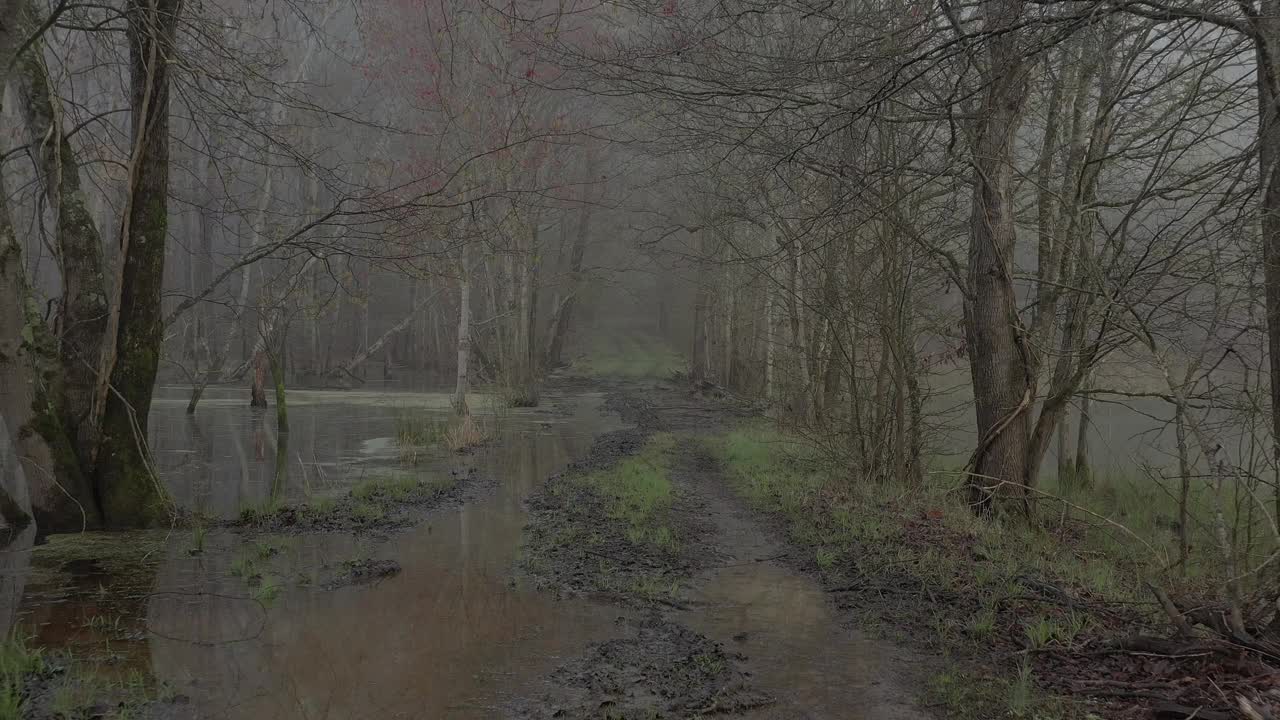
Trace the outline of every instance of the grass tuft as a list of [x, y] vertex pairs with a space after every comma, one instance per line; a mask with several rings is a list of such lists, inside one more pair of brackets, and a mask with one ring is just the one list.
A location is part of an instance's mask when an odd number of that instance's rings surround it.
[[490, 440], [492, 436], [491, 431], [470, 414], [468, 414], [459, 421], [449, 427], [444, 433], [443, 442], [452, 452], [462, 452], [482, 445]]
[[657, 434], [652, 437], [640, 453], [626, 458], [613, 467], [589, 473], [579, 479], [605, 500], [609, 518], [623, 525], [627, 538], [635, 545], [647, 545], [674, 553], [679, 547], [678, 536], [670, 523], [669, 512], [673, 502], [673, 488], [668, 475], [668, 452], [674, 441], [670, 434]]
[[27, 647], [26, 640], [20, 633], [14, 632], [0, 644], [0, 720], [18, 720], [24, 717], [26, 701], [24, 689], [28, 676], [41, 673], [46, 669], [45, 659], [40, 650]]

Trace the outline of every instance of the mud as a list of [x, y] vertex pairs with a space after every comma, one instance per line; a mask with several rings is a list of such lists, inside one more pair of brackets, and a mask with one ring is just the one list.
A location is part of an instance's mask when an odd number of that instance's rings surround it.
[[513, 707], [514, 716], [538, 720], [554, 718], [610, 718], [639, 720], [657, 717], [685, 717], [718, 714], [733, 714], [774, 704], [774, 697], [751, 688], [751, 678], [737, 667], [743, 656], [656, 613], [640, 619], [621, 618], [617, 624], [625, 636], [595, 645], [587, 654], [557, 669], [551, 679], [556, 689], [536, 701], [536, 707]]
[[[625, 608], [643, 608], [640, 615], [618, 619], [625, 636], [592, 645], [585, 654], [563, 663], [547, 680], [550, 687], [537, 701], [518, 706], [520, 718], [676, 718], [718, 716], [769, 719], [871, 717], [899, 720], [930, 717], [916, 702], [922, 659], [861, 635], [856, 616], [836, 606], [828, 590], [808, 571], [807, 553], [790, 545], [770, 520], [747, 508], [732, 492], [704, 441], [755, 415], [753, 408], [711, 385], [692, 389], [674, 382], [651, 384], [615, 382], [606, 385], [606, 406], [636, 428], [600, 437], [589, 455], [528, 501], [532, 517], [526, 530], [524, 568], [561, 593], [596, 593]], [[589, 489], [573, 482], [574, 474], [608, 467], [641, 450], [647, 437], [658, 431], [672, 433], [675, 441], [668, 453], [668, 472], [677, 500], [672, 512], [686, 538], [679, 556], [665, 556], [616, 535]], [[654, 584], [669, 584], [679, 590], [653, 596]]]
[[42, 667], [23, 676], [20, 688], [22, 720], [96, 720], [100, 718], [128, 718], [132, 720], [179, 720], [190, 717], [189, 699], [184, 696], [172, 694], [136, 679], [126, 682], [107, 683], [77, 668], [75, 661], [66, 656], [56, 655], [42, 659]]
[[245, 509], [229, 526], [252, 533], [297, 534], [332, 532], [371, 535], [384, 535], [390, 532], [411, 528], [421, 522], [424, 512], [460, 505], [474, 498], [477, 492], [493, 485], [492, 478], [482, 478], [476, 467], [449, 469], [446, 480], [429, 481], [417, 480], [412, 487], [399, 492], [375, 492], [365, 497], [358, 497], [355, 490], [335, 499]]
[[681, 540], [680, 550], [674, 551], [632, 542], [618, 523], [602, 522], [608, 515], [604, 500], [579, 480], [584, 474], [612, 467], [623, 459], [641, 451], [650, 433], [637, 429], [626, 429], [599, 436], [585, 459], [572, 464], [566, 471], [549, 478], [542, 491], [525, 502], [531, 516], [526, 530], [523, 568], [540, 588], [551, 590], [562, 596], [597, 594], [627, 605], [667, 604], [680, 606], [679, 590], [704, 558], [699, 552], [705, 530], [696, 520], [689, 503], [683, 503], [668, 520]]
[[372, 583], [397, 575], [402, 571], [402, 566], [397, 561], [386, 559], [361, 559], [346, 561], [336, 568], [328, 568], [331, 573], [329, 578], [320, 583], [320, 587], [326, 590], [334, 590], [339, 588]]
[[[397, 717], [430, 718], [657, 718], [732, 717], [755, 719], [926, 717], [912, 708], [902, 659], [859, 637], [819, 583], [789, 565], [796, 551], [735, 502], [703, 440], [751, 414], [751, 408], [711, 386], [691, 391], [678, 383], [579, 382], [546, 419], [575, 410], [561, 422], [525, 421], [465, 463], [484, 468], [434, 472], [435, 481], [350, 485], [348, 479], [376, 463], [354, 460], [338, 485], [313, 468], [302, 491], [239, 496], [262, 510], [211, 528], [207, 537], [183, 531], [124, 539], [119, 561], [97, 549], [93, 563], [78, 553], [36, 553], [34, 577], [50, 575], [28, 590], [27, 620], [42, 646], [105, 654], [112, 685], [84, 684], [76, 717], [209, 718]], [[673, 550], [633, 543], [601, 513], [599, 500], [574, 478], [633, 456], [657, 432], [673, 433], [665, 456], [675, 498], [666, 518], [682, 540]], [[76, 673], [55, 667], [33, 680], [32, 718], [50, 717], [53, 691]], [[385, 462], [388, 419], [344, 441]], [[308, 500], [313, 486], [343, 493], [331, 501]], [[126, 586], [116, 580], [139, 563], [149, 570]], [[150, 676], [146, 687], [118, 681], [135, 672]], [[603, 404], [635, 427], [617, 431], [613, 414], [599, 412]], [[323, 424], [319, 437], [340, 434]]]

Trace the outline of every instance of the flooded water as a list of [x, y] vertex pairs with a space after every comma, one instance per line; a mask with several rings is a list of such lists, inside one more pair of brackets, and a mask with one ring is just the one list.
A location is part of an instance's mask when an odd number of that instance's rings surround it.
[[[448, 417], [449, 395], [444, 393], [309, 390], [290, 391], [288, 398], [290, 428], [286, 443], [278, 442], [275, 413], [248, 408], [243, 389], [210, 388], [193, 417], [185, 413], [188, 396], [186, 388], [158, 387], [150, 420], [152, 449], [160, 473], [179, 505], [216, 517], [233, 518], [242, 508], [259, 505], [274, 496], [289, 502], [343, 490], [367, 474], [396, 464], [395, 424], [398, 417], [412, 415]], [[542, 409], [504, 411], [504, 420], [517, 427], [538, 428], [537, 421], [561, 424], [566, 420]], [[491, 398], [473, 395], [468, 403], [481, 416], [494, 405]], [[581, 427], [564, 434], [574, 435]]]
[[[500, 421], [500, 439], [476, 455], [428, 463], [423, 473], [442, 472], [471, 463], [497, 487], [464, 506], [437, 511], [422, 525], [381, 542], [335, 533], [272, 540], [284, 549], [269, 564], [281, 591], [269, 599], [248, 589], [235, 564], [256, 550], [235, 532], [210, 532], [193, 556], [191, 531], [129, 534], [124, 543], [138, 554], [119, 559], [152, 571], [120, 578], [109, 555], [119, 553], [121, 536], [59, 537], [53, 543], [103, 541], [103, 560], [60, 566], [55, 558], [29, 569], [30, 549], [11, 549], [6, 584], [12, 598], [23, 597], [19, 615], [38, 645], [108, 658], [104, 666], [121, 674], [144, 670], [192, 700], [192, 715], [223, 718], [491, 718], [513, 694], [538, 694], [537, 683], [562, 661], [612, 632], [617, 608], [556, 599], [511, 580], [525, 517], [520, 503], [545, 478], [588, 449], [595, 434], [617, 426], [600, 413], [598, 397], [571, 398], [572, 414], [516, 413]], [[158, 402], [152, 417], [155, 450], [163, 477], [184, 504], [228, 517], [275, 494], [293, 498], [339, 489], [367, 473], [396, 466], [391, 436], [396, 416], [407, 408], [446, 410], [444, 395], [327, 393], [323, 400], [301, 394], [290, 400], [289, 472], [277, 475], [274, 416], [257, 414], [235, 401], [206, 401], [194, 422], [185, 417], [181, 398]], [[364, 556], [396, 559], [403, 571], [376, 584], [326, 590], [305, 582], [305, 575], [324, 565]]]
[[[189, 700], [182, 717], [275, 720], [331, 718], [503, 718], [513, 699], [543, 697], [550, 673], [598, 641], [618, 636], [618, 607], [584, 600], [560, 600], [526, 585], [513, 574], [526, 518], [522, 503], [545, 478], [586, 453], [597, 434], [620, 426], [597, 396], [547, 397], [544, 408], [487, 420], [499, 428], [496, 442], [472, 456], [436, 456], [409, 470], [400, 465], [393, 437], [396, 418], [406, 411], [447, 413], [446, 396], [415, 393], [297, 393], [290, 400], [291, 431], [285, 444], [274, 431], [274, 416], [244, 409], [242, 398], [210, 396], [195, 419], [185, 417], [182, 393], [164, 392], [151, 417], [157, 461], [164, 479], [182, 504], [224, 518], [271, 498], [302, 499], [342, 491], [372, 472], [449, 473], [473, 466], [494, 484], [462, 506], [435, 510], [416, 528], [377, 538], [338, 533], [255, 537], [221, 529], [197, 538], [191, 530], [56, 537], [36, 553], [18, 543], [0, 556], [2, 617], [34, 636], [34, 644], [97, 659], [101, 673], [115, 676], [150, 675]], [[750, 562], [752, 556], [776, 554], [777, 548], [754, 537], [749, 519], [720, 515], [722, 543], [742, 557], [695, 581], [695, 608], [682, 621], [748, 656], [750, 672], [781, 701], [767, 717], [844, 717], [847, 707], [877, 704], [879, 650], [840, 629], [818, 584], [773, 563]], [[319, 571], [350, 559], [395, 559], [402, 572], [374, 583], [324, 590]], [[257, 566], [258, 582], [246, 581], [249, 565]], [[77, 560], [65, 560], [70, 544], [80, 550]]]

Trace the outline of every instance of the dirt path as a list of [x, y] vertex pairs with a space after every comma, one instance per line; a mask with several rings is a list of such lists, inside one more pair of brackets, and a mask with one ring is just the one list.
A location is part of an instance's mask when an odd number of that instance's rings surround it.
[[[606, 405], [638, 428], [618, 440], [604, 439], [578, 470], [605, 468], [643, 445], [638, 439], [655, 432], [671, 432], [676, 440], [667, 453], [676, 500], [673, 515], [687, 541], [678, 554], [665, 559], [609, 535], [590, 499], [555, 490], [531, 503], [533, 516], [530, 552], [545, 584], [567, 593], [601, 595], [628, 609], [618, 620], [621, 638], [592, 646], [584, 656], [567, 661], [549, 680], [545, 695], [520, 707], [522, 717], [610, 718], [727, 716], [764, 719], [929, 718], [917, 703], [919, 659], [859, 634], [816, 580], [803, 571], [805, 564], [797, 552], [733, 494], [705, 442], [749, 413], [725, 400], [686, 393], [673, 386], [613, 385]], [[643, 584], [627, 579], [637, 571], [681, 580], [679, 592], [657, 597], [633, 590]], [[599, 550], [588, 549], [585, 542], [555, 542], [544, 534], [567, 531], [561, 538], [591, 539]]]
[[676, 476], [684, 490], [698, 499], [715, 531], [709, 546], [724, 560], [700, 573], [693, 581], [693, 611], [676, 613], [676, 617], [716, 641], [730, 643], [744, 655], [742, 670], [756, 679], [758, 687], [776, 698], [776, 704], [744, 715], [753, 718], [872, 718], [891, 720], [926, 717], [914, 701], [914, 688], [905, 682], [912, 659], [905, 653], [869, 639], [849, 627], [818, 582], [788, 565], [796, 552], [769, 529], [729, 491], [714, 459], [694, 440], [681, 443], [681, 468]]

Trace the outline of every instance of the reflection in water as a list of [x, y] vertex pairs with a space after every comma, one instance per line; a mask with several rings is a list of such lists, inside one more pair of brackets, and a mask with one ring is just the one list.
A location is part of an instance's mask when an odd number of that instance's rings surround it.
[[[146, 669], [191, 700], [193, 716], [225, 718], [493, 717], [512, 694], [538, 694], [537, 684], [558, 664], [610, 633], [617, 610], [578, 602], [562, 602], [510, 581], [525, 519], [521, 502], [541, 480], [587, 450], [600, 425], [599, 398], [581, 398], [571, 419], [512, 416], [491, 448], [469, 457], [453, 458], [421, 472], [446, 472], [459, 462], [475, 465], [498, 486], [467, 506], [435, 512], [425, 524], [379, 544], [337, 533], [299, 537], [289, 563], [303, 573], [369, 552], [398, 560], [403, 572], [378, 584], [326, 591], [311, 583], [286, 582], [287, 590], [270, 602], [261, 602], [233, 568], [247, 547], [236, 532], [210, 532], [199, 554], [191, 553], [191, 533], [175, 531], [157, 548], [155, 578], [131, 578], [146, 587], [132, 590], [100, 568], [50, 568], [68, 572], [55, 586], [37, 582], [27, 593], [25, 619], [46, 646], [110, 644], [120, 666]], [[382, 404], [299, 404], [292, 407], [294, 431], [279, 436], [259, 412], [206, 401], [204, 420], [182, 418], [182, 404], [158, 404], [156, 449], [167, 481], [181, 500], [229, 516], [246, 504], [305, 495], [308, 486], [350, 484], [365, 473], [395, 469], [392, 444], [365, 442], [391, 434], [401, 396], [389, 395]]]
[[[158, 387], [150, 422], [152, 451], [163, 479], [180, 506], [221, 518], [233, 518], [245, 507], [260, 507], [274, 498], [294, 502], [315, 494], [340, 492], [371, 472], [385, 471], [396, 460], [395, 425], [397, 417], [406, 412], [439, 413], [443, 419], [448, 411], [448, 395], [396, 392], [294, 391], [289, 398], [290, 433], [280, 438], [273, 413], [249, 407], [239, 389], [209, 388], [195, 416], [185, 415], [186, 393], [180, 388]], [[530, 425], [545, 415], [536, 410], [512, 413], [513, 421]], [[488, 408], [489, 402], [477, 397], [472, 404], [475, 408]]]
[[[165, 679], [194, 698], [208, 716], [244, 718], [391, 717], [492, 717], [506, 695], [539, 680], [561, 660], [608, 634], [615, 612], [581, 603], [558, 602], [531, 589], [511, 586], [509, 579], [524, 521], [521, 501], [539, 481], [585, 449], [592, 437], [584, 432], [541, 434], [512, 430], [482, 462], [484, 471], [501, 480], [499, 488], [483, 500], [433, 516], [430, 522], [377, 547], [377, 555], [395, 558], [404, 567], [401, 574], [376, 585], [335, 591], [305, 590], [288, 593], [265, 612], [254, 602], [230, 597], [244, 593], [215, 568], [198, 569], [191, 563], [167, 564], [157, 587], [176, 591], [150, 603], [149, 625], [160, 638], [151, 639], [152, 667]], [[305, 546], [313, 562], [351, 555], [349, 536], [321, 537]], [[197, 590], [227, 596], [215, 603], [183, 595]]]

